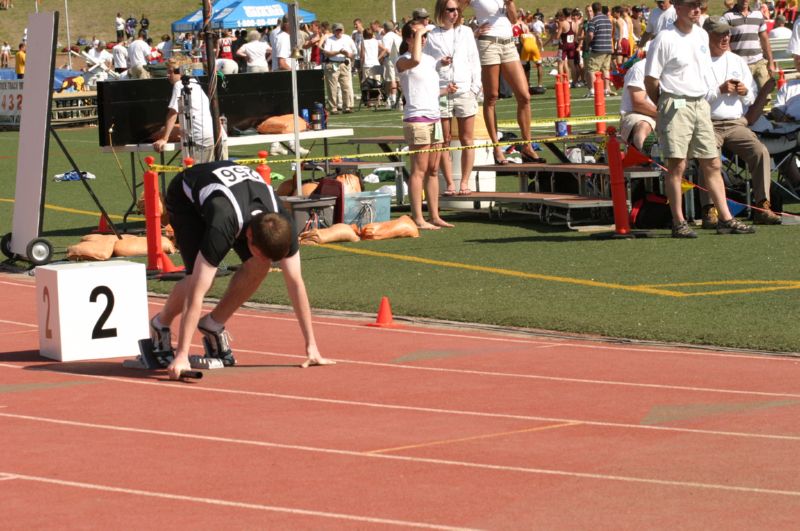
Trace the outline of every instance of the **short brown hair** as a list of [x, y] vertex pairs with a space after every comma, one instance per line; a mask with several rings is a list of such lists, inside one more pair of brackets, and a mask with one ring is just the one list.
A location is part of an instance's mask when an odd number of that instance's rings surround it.
[[250, 224], [252, 243], [264, 256], [274, 261], [279, 261], [286, 257], [291, 247], [291, 243], [294, 236], [292, 225], [288, 219], [279, 214], [261, 212], [253, 217]]
[[[442, 25], [446, 19], [446, 9], [447, 5], [450, 0], [437, 0], [434, 9], [434, 19], [438, 25]], [[454, 24], [454, 27], [461, 24], [461, 18], [460, 15]], [[460, 3], [456, 2], [459, 10], [459, 15], [461, 12]]]

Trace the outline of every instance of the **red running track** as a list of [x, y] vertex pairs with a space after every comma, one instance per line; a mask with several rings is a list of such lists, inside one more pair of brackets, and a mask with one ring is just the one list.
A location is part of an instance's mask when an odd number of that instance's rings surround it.
[[[800, 507], [800, 359], [695, 349], [636, 346], [428, 326], [376, 329], [345, 318], [315, 317], [315, 328], [323, 354], [339, 361], [336, 366], [301, 370], [302, 340], [291, 313], [240, 311], [229, 325], [239, 366], [209, 372], [195, 383], [166, 382], [164, 374], [124, 369], [120, 359], [59, 363], [39, 357], [33, 281], [27, 277], [0, 275], [0, 293], [6, 302], [0, 310], [0, 491], [5, 529], [120, 528], [351, 528], [397, 527], [510, 529], [733, 528], [796, 528]], [[151, 312], [156, 313], [162, 301], [151, 298]]]

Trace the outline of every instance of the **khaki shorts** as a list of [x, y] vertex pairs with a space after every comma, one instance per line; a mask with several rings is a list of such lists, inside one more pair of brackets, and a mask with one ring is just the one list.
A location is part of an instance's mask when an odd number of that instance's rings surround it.
[[655, 120], [649, 116], [638, 113], [632, 112], [624, 114], [620, 121], [620, 132], [622, 140], [626, 142], [630, 140], [630, 135], [637, 124], [641, 122], [645, 122], [650, 125], [651, 129], [655, 130], [656, 126]]
[[664, 158], [671, 158], [684, 159], [690, 158], [709, 159], [717, 158], [719, 154], [716, 145], [716, 137], [710, 115], [710, 107], [707, 101], [702, 97], [688, 98], [662, 92], [658, 105], [658, 125], [657, 130], [660, 147]]
[[440, 118], [464, 118], [474, 116], [477, 112], [478, 105], [477, 100], [473, 92], [469, 91], [455, 94], [451, 96], [441, 96], [439, 100]]
[[512, 38], [508, 43], [502, 44], [490, 41], [479, 39], [477, 42], [481, 67], [482, 66], [503, 64], [520, 60], [516, 46]]
[[387, 58], [384, 62], [383, 67], [383, 74], [384, 82], [388, 83], [397, 81], [397, 73], [396, 69], [395, 62]]
[[770, 77], [768, 69], [768, 64], [766, 59], [762, 59], [749, 65], [749, 69], [759, 89], [764, 86], [764, 85]]
[[611, 64], [611, 54], [603, 53], [590, 52], [586, 64], [587, 69], [591, 72], [606, 72], [610, 70]]
[[404, 139], [409, 146], [419, 146], [436, 144], [442, 141], [443, 137], [441, 127], [441, 123], [439, 121], [431, 123], [417, 122], [403, 122]]

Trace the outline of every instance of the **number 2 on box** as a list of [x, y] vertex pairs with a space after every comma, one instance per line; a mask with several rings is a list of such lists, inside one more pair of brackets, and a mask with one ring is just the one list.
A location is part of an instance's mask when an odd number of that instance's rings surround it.
[[92, 339], [96, 339], [117, 337], [117, 328], [103, 328], [114, 307], [114, 295], [110, 288], [106, 286], [97, 286], [92, 291], [90, 295], [90, 302], [95, 303], [100, 295], [104, 295], [106, 299], [106, 306], [97, 321], [92, 331]]

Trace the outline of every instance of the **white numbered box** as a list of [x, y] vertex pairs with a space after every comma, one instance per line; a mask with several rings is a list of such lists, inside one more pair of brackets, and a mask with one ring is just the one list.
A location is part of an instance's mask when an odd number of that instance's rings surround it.
[[42, 356], [61, 361], [68, 361], [135, 356], [139, 354], [138, 340], [149, 336], [146, 275], [144, 264], [125, 261], [89, 262], [49, 265], [37, 267], [35, 273], [39, 329], [40, 351]]

